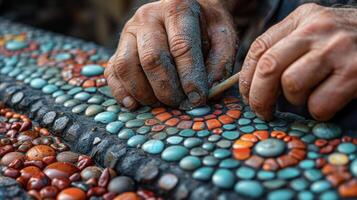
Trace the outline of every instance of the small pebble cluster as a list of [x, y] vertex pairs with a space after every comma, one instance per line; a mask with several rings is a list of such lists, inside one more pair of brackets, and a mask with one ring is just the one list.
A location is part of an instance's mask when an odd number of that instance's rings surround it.
[[106, 200], [122, 200], [157, 199], [151, 191], [140, 189], [136, 191], [136, 184], [130, 177], [118, 175], [115, 171], [110, 168], [101, 168], [95, 165], [94, 161], [90, 157], [70, 151], [67, 145], [61, 142], [59, 138], [54, 136], [46, 129], [33, 125], [33, 123], [27, 116], [16, 113], [7, 108], [0, 102], [0, 161], [1, 171], [3, 175], [15, 179], [27, 191], [29, 195], [36, 199], [80, 200], [87, 199], [91, 197], [100, 197]]
[[[223, 191], [234, 192], [245, 197], [276, 199], [321, 199], [331, 200], [341, 198], [357, 198], [357, 164], [356, 153], [357, 142], [356, 135], [348, 135], [338, 126], [328, 123], [320, 123], [297, 116], [288, 114], [277, 115], [275, 121], [265, 122], [258, 118], [250, 108], [242, 103], [238, 95], [231, 96], [209, 105], [186, 111], [165, 107], [156, 107], [144, 106], [133, 112], [121, 107], [112, 96], [103, 74], [109, 55], [100, 47], [74, 39], [50, 34], [42, 31], [2, 22], [3, 28], [0, 32], [0, 74], [10, 77], [39, 91], [45, 96], [53, 99], [56, 104], [68, 110], [73, 114], [86, 117], [104, 128], [108, 134], [115, 135], [130, 147], [148, 156], [157, 157], [163, 161], [180, 167], [189, 177], [202, 182], [202, 184], [209, 183]], [[174, 189], [180, 178], [173, 174], [167, 174], [160, 177], [159, 188], [168, 191]], [[17, 92], [11, 97], [11, 102], [20, 102], [25, 94]], [[63, 144], [56, 144], [58, 149]]]

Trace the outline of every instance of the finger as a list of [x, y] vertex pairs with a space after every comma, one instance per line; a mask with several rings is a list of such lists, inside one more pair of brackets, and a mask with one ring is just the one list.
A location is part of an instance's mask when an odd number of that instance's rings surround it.
[[236, 52], [237, 37], [234, 30], [234, 27], [229, 24], [221, 24], [221, 23], [209, 28], [210, 33], [211, 37], [211, 42], [210, 40], [211, 47], [208, 58], [206, 62], [207, 71], [208, 77], [209, 88], [218, 83], [222, 80], [229, 77], [232, 73], [233, 69], [233, 65]]
[[205, 16], [204, 10], [201, 10], [200, 17], [200, 24], [201, 36], [202, 48], [204, 59], [205, 61], [208, 56], [208, 55], [210, 48], [210, 39], [207, 28], [207, 20]]
[[308, 100], [308, 106], [310, 114], [317, 120], [321, 121], [325, 121], [333, 117], [335, 113], [342, 109], [343, 107], [355, 97], [356, 93], [355, 86], [357, 83], [356, 79], [347, 79], [350, 81], [346, 81], [346, 77], [340, 76], [342, 75], [333, 74], [313, 91]]
[[165, 1], [166, 3], [164, 21], [168, 37], [170, 51], [174, 58], [177, 70], [183, 89], [191, 104], [195, 106], [201, 105], [206, 103], [206, 99], [208, 92], [207, 78], [204, 63], [203, 54], [201, 48], [201, 36], [199, 16], [200, 16], [199, 5], [196, 1], [186, 0], [188, 1]]
[[291, 103], [298, 106], [306, 103], [308, 97], [314, 88], [320, 83], [332, 72], [332, 68], [330, 64], [325, 62], [321, 55], [319, 51], [315, 50], [308, 53], [303, 56], [296, 61], [287, 68], [283, 73], [281, 80], [282, 89], [285, 97]]
[[281, 76], [284, 70], [292, 63], [297, 59], [303, 55], [309, 50], [310, 46], [310, 41], [296, 36], [292, 35], [287, 37], [280, 41], [267, 51], [263, 55], [259, 60], [257, 64], [250, 90], [249, 97], [249, 103], [252, 109], [262, 118], [268, 120], [272, 118], [272, 111], [274, 107], [278, 94], [280, 83]]
[[111, 92], [115, 99], [127, 108], [131, 110], [137, 108], [139, 104], [125, 89], [122, 85], [119, 79], [116, 77], [114, 69], [112, 63], [111, 65], [111, 61], [109, 61], [108, 66], [106, 69], [104, 74], [108, 83], [111, 89]]
[[137, 101], [144, 105], [150, 105], [158, 102], [147, 79], [140, 65], [137, 48], [137, 43], [135, 35], [129, 32], [125, 32], [121, 37], [117, 51], [114, 57], [113, 63], [113, 67], [117, 77], [118, 77], [126, 91], [130, 93]]
[[172, 57], [171, 57], [167, 41], [166, 33], [163, 27], [159, 24], [154, 23], [144, 27], [139, 31], [138, 30], [137, 39], [139, 56], [142, 67], [151, 86], [155, 95], [159, 101], [167, 105], [176, 107], [184, 100], [185, 96], [181, 87], [180, 81], [177, 75], [176, 69]]
[[250, 47], [241, 69], [239, 80], [239, 89], [244, 101], [247, 103], [249, 100], [249, 94], [250, 88], [256, 68], [256, 66], [260, 58], [266, 51], [283, 38], [289, 35], [296, 27], [296, 22], [295, 18], [291, 15], [290, 15], [279, 23], [273, 26], [255, 40]]

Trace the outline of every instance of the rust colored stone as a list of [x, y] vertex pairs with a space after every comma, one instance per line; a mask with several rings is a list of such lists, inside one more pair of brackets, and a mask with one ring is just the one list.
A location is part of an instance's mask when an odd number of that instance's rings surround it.
[[35, 160], [40, 161], [45, 157], [50, 156], [55, 156], [56, 154], [55, 150], [49, 146], [45, 145], [37, 145], [33, 147], [26, 153], [26, 155], [27, 159], [31, 160]]
[[284, 138], [287, 134], [285, 132], [281, 131], [272, 131], [271, 134], [271, 136], [276, 138], [280, 139]]
[[298, 160], [303, 160], [306, 156], [306, 151], [301, 149], [293, 149], [287, 154], [290, 156]]
[[336, 187], [337, 186], [349, 179], [351, 178], [351, 175], [348, 173], [334, 173], [332, 174], [331, 174], [327, 176], [327, 180], [334, 186]]
[[298, 160], [295, 158], [291, 156], [287, 155], [285, 155], [278, 157], [277, 160], [278, 163], [281, 168], [284, 168], [289, 166], [293, 166], [297, 164], [298, 164]]
[[27, 190], [33, 190], [31, 189], [38, 190], [39, 190], [48, 185], [49, 185], [50, 182], [48, 178], [44, 173], [40, 172], [30, 178], [27, 184]]
[[44, 173], [51, 179], [58, 178], [68, 178], [73, 174], [79, 171], [77, 167], [72, 164], [63, 162], [56, 162], [49, 165], [44, 169]]
[[168, 120], [164, 123], [168, 126], [175, 126], [181, 121], [177, 118], [172, 118]]
[[216, 110], [211, 114], [217, 115], [217, 116], [222, 114], [223, 112], [224, 111], [218, 109]]
[[20, 172], [22, 177], [27, 180], [31, 178], [29, 177], [31, 177], [41, 172], [40, 168], [39, 168], [35, 166], [30, 166], [23, 168]]
[[84, 191], [78, 188], [73, 187], [62, 190], [59, 194], [58, 193], [57, 200], [84, 200], [86, 199], [86, 195]]
[[241, 140], [256, 143], [254, 142], [258, 142], [258, 140], [257, 136], [256, 136], [253, 134], [245, 134], [241, 136], [240, 139]]
[[234, 119], [231, 117], [227, 115], [222, 115], [218, 117], [218, 120], [223, 124], [229, 124], [234, 122]]
[[77, 172], [77, 173], [72, 174], [69, 178], [69, 180], [73, 182], [78, 181], [82, 178], [81, 177], [80, 173]]
[[319, 152], [322, 154], [327, 154], [331, 153], [334, 149], [335, 147], [331, 145], [327, 145], [327, 146], [322, 147]]
[[54, 156], [48, 156], [46, 157], [45, 157], [41, 160], [47, 165], [48, 165], [52, 163], [56, 162], [56, 157]]
[[209, 119], [211, 120], [207, 120], [206, 123], [208, 130], [212, 130], [216, 128], [219, 128], [223, 125], [216, 119]]
[[188, 115], [182, 115], [178, 117], [182, 120], [191, 120], [191, 117]]
[[141, 199], [136, 193], [132, 192], [125, 192], [115, 197], [114, 200], [141, 200]]
[[264, 159], [256, 155], [253, 155], [245, 161], [245, 163], [246, 165], [257, 169], [261, 167], [264, 161]]
[[47, 186], [45, 187], [40, 190], [40, 194], [41, 198], [45, 199], [46, 198], [55, 198], [58, 192], [58, 189], [56, 187], [52, 186]]
[[193, 122], [191, 121], [181, 121], [177, 126], [177, 128], [182, 129], [190, 129], [192, 126]]
[[293, 138], [295, 139], [292, 139], [289, 143], [288, 141], [288, 145], [287, 145], [289, 149], [306, 149], [306, 144], [302, 141], [299, 139]]
[[19, 152], [10, 152], [6, 154], [1, 158], [0, 164], [1, 163], [3, 165], [7, 166], [11, 163], [17, 160], [24, 160], [25, 156], [23, 153]]
[[215, 119], [217, 118], [217, 116], [213, 114], [211, 114], [204, 116], [205, 121], [206, 120]]
[[265, 160], [263, 165], [263, 169], [267, 171], [275, 171], [279, 169], [279, 166], [275, 159], [271, 158]]
[[5, 176], [15, 179], [20, 176], [20, 172], [17, 170], [12, 168], [8, 168], [3, 172], [4, 176]]
[[28, 190], [28, 195], [29, 195], [33, 198], [37, 200], [41, 200], [42, 199], [39, 192], [35, 190], [30, 190], [29, 192]]
[[157, 125], [152, 126], [151, 131], [155, 132], [159, 132], [163, 130], [165, 130], [163, 129], [167, 126], [161, 124], [157, 124]]
[[253, 132], [253, 136], [254, 135], [261, 140], [264, 140], [268, 138], [269, 136], [269, 135], [268, 131], [263, 130], [261, 131], [257, 131]]
[[226, 113], [227, 115], [235, 119], [236, 119], [240, 118], [241, 112], [240, 110], [228, 110]]
[[254, 144], [253, 142], [247, 141], [246, 141], [239, 139], [240, 140], [236, 140], [233, 145], [233, 149], [248, 148], [252, 147]]
[[87, 193], [87, 197], [96, 196], [100, 196], [104, 195], [107, 191], [105, 188], [99, 187], [93, 187], [89, 189]]
[[250, 157], [251, 153], [251, 149], [249, 148], [240, 148], [236, 149], [231, 150], [233, 151], [233, 155], [235, 159], [240, 160], [245, 160]]
[[24, 166], [35, 166], [41, 169], [43, 169], [45, 165], [42, 161], [33, 160], [29, 161], [26, 160], [24, 163]]
[[205, 123], [203, 122], [194, 122], [192, 128], [192, 129], [196, 131], [203, 130], [205, 127]]
[[323, 158], [318, 158], [316, 161], [316, 168], [321, 168], [326, 164], [326, 160]]
[[164, 113], [161, 113], [155, 116], [156, 118], [162, 122], [164, 122], [169, 119], [173, 117], [172, 116], [171, 114], [167, 112], [162, 112]]
[[341, 140], [337, 138], [337, 139], [330, 140], [328, 143], [333, 146], [336, 146], [340, 144], [341, 142]]
[[326, 145], [327, 145], [328, 141], [324, 139], [318, 139], [313, 143], [318, 147], [322, 147]]
[[60, 178], [56, 178], [52, 179], [51, 184], [53, 186], [54, 186], [60, 190], [62, 190], [70, 186], [70, 182], [71, 183], [69, 179], [67, 178], [63, 178], [64, 177]]
[[151, 111], [151, 112], [153, 115], [157, 115], [157, 114], [165, 112], [167, 110], [163, 107], [156, 107], [158, 108], [153, 108]]
[[152, 126], [157, 124], [160, 122], [156, 119], [148, 119], [145, 121], [145, 125], [150, 126]]
[[204, 122], [205, 121], [204, 118], [200, 117], [196, 117], [192, 120], [195, 122]]
[[341, 185], [338, 189], [339, 194], [344, 198], [357, 198], [357, 179], [353, 179]]
[[212, 133], [215, 134], [222, 134], [223, 132], [224, 131], [220, 128], [216, 128], [212, 130]]

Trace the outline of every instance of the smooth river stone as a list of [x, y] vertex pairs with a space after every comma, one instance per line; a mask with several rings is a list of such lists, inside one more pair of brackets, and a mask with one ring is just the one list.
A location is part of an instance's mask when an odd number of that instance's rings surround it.
[[356, 159], [353, 161], [352, 162], [350, 166], [350, 169], [352, 173], [354, 176], [355, 177], [357, 177], [357, 159]]
[[129, 128], [135, 128], [140, 127], [144, 125], [144, 120], [136, 119], [132, 119], [134, 120], [127, 121], [125, 124], [126, 127]]
[[50, 156], [54, 156], [56, 155], [56, 151], [52, 148], [50, 146], [44, 145], [36, 145], [27, 151], [26, 156], [29, 160], [35, 160], [40, 161], [45, 157]]
[[130, 138], [135, 135], [135, 132], [131, 129], [125, 129], [121, 130], [118, 134], [118, 138], [121, 139], [126, 140]]
[[109, 133], [116, 134], [118, 133], [120, 129], [124, 126], [124, 123], [123, 123], [119, 121], [115, 121], [113, 122], [112, 122], [108, 124], [107, 123], [106, 129]]
[[105, 70], [104, 67], [100, 66], [101, 65], [89, 64], [91, 65], [87, 65], [83, 66], [82, 71], [81, 69], [81, 74], [88, 77], [97, 76], [103, 74], [104, 70]]
[[210, 180], [212, 175], [214, 171], [215, 170], [211, 167], [202, 167], [194, 171], [193, 175], [192, 173], [193, 178], [197, 180], [206, 181]]
[[82, 190], [78, 188], [74, 187], [70, 187], [72, 188], [67, 188], [63, 190], [58, 194], [56, 199], [59, 200], [85, 200], [86, 198], [86, 193]]
[[85, 115], [91, 117], [89, 116], [93, 116], [105, 110], [104, 109], [102, 106], [98, 105], [91, 105], [89, 106], [88, 107], [85, 112]]
[[247, 197], [254, 198], [258, 198], [262, 196], [264, 192], [264, 188], [263, 187], [258, 181], [248, 180], [242, 180], [237, 183], [234, 188], [237, 193], [243, 195]]
[[341, 129], [337, 125], [329, 123], [319, 123], [314, 126], [312, 131], [314, 135], [318, 137], [318, 138], [325, 139], [333, 139], [338, 137], [341, 136]]
[[164, 148], [164, 143], [160, 140], [150, 140], [146, 142], [142, 145], [142, 149], [147, 152], [151, 154], [157, 154], [162, 152]]
[[91, 96], [89, 93], [85, 92], [81, 92], [77, 93], [74, 97], [74, 99], [78, 99], [79, 100], [84, 101], [88, 100]]
[[106, 111], [107, 112], [103, 112], [96, 115], [94, 119], [95, 121], [107, 124], [116, 120], [117, 116], [114, 112], [110, 112]]
[[65, 162], [56, 162], [47, 166], [43, 171], [50, 179], [59, 178], [68, 178], [73, 174], [80, 171], [79, 170], [75, 165]]
[[60, 62], [61, 61], [67, 60], [71, 58], [71, 54], [67, 53], [60, 53], [55, 56], [55, 60]]
[[180, 162], [179, 165], [182, 169], [186, 170], [190, 170], [190, 171], [195, 169], [201, 166], [201, 161], [198, 157], [192, 156], [188, 156], [184, 157]]
[[19, 152], [10, 152], [6, 154], [1, 158], [0, 164], [7, 166], [8, 165], [13, 161], [17, 159], [19, 159], [24, 160], [25, 156], [23, 153]]
[[71, 151], [63, 151], [65, 152], [60, 152], [62, 153], [57, 154], [56, 159], [58, 162], [68, 162], [74, 164], [78, 161], [79, 156], [80, 155], [76, 153]]
[[201, 106], [203, 107], [198, 107], [188, 111], [185, 112], [188, 114], [194, 116], [200, 116], [207, 115], [211, 110], [212, 109], [208, 106]]
[[189, 150], [186, 148], [182, 146], [175, 145], [167, 148], [162, 152], [161, 157], [163, 160], [171, 162], [178, 161], [180, 160], [189, 153]]
[[212, 180], [213, 184], [221, 188], [226, 189], [231, 189], [233, 186], [235, 182], [235, 177], [233, 173], [229, 170], [225, 169], [220, 169], [216, 170], [212, 177]]
[[46, 94], [51, 94], [58, 90], [59, 88], [55, 85], [50, 84], [48, 85], [47, 85], [42, 88], [42, 92]]
[[[190, 138], [185, 139], [184, 144], [185, 147], [190, 148], [191, 148], [201, 145], [203, 141], [201, 140], [203, 139], [197, 138], [192, 137]], [[175, 136], [178, 137], [180, 136]]]
[[259, 155], [265, 157], [276, 157], [280, 155], [284, 152], [286, 146], [284, 142], [282, 140], [271, 138], [264, 140], [257, 143], [254, 148], [255, 152]]
[[40, 78], [36, 78], [32, 80], [31, 79], [30, 86], [36, 89], [40, 89], [44, 87], [47, 83], [48, 82]]
[[5, 48], [9, 50], [14, 51], [22, 49], [27, 47], [28, 45], [28, 43], [27, 42], [12, 40], [13, 41], [9, 41], [5, 44]]
[[337, 148], [339, 152], [343, 153], [348, 154], [354, 153], [357, 149], [356, 145], [352, 143], [343, 143], [339, 144]]
[[108, 187], [108, 191], [111, 192], [119, 193], [119, 194], [124, 192], [133, 191], [134, 189], [134, 181], [130, 178], [126, 176], [119, 176], [114, 178], [109, 182]]
[[133, 147], [137, 147], [141, 145], [146, 142], [147, 138], [146, 136], [142, 135], [134, 135], [136, 136], [132, 136], [127, 142], [128, 146]]
[[89, 166], [82, 170], [80, 174], [82, 179], [85, 181], [90, 180], [88, 179], [94, 178], [98, 180], [102, 173], [102, 171], [99, 167], [95, 166]]

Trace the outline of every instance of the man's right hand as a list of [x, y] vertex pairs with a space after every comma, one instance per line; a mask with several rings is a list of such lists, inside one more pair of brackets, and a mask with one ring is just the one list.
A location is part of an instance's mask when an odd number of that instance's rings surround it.
[[111, 58], [105, 71], [105, 75], [114, 97], [128, 109], [135, 109], [139, 104], [148, 105], [160, 102], [169, 106], [177, 107], [183, 103], [195, 106], [205, 104], [209, 88], [231, 74], [235, 56], [237, 37], [233, 24], [233, 20], [225, 4], [218, 0], [203, 0], [199, 1], [189, 0], [164, 0], [147, 4], [139, 8], [135, 14], [127, 23], [122, 32], [116, 53]]

